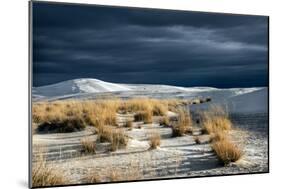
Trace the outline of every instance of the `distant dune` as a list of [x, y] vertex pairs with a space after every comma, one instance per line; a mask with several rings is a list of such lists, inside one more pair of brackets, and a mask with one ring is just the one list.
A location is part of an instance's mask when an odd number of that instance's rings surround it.
[[267, 87], [237, 88], [221, 89], [210, 87], [182, 87], [166, 85], [138, 84], [120, 84], [107, 82], [96, 79], [83, 78], [79, 79], [70, 80], [50, 85], [32, 88], [33, 93], [32, 95], [34, 100], [54, 100], [74, 98], [94, 98], [99, 95], [106, 94], [112, 94], [121, 98], [143, 97], [164, 98], [183, 98], [188, 99], [204, 97], [210, 97], [213, 103], [221, 103], [228, 106], [230, 112], [267, 112]]

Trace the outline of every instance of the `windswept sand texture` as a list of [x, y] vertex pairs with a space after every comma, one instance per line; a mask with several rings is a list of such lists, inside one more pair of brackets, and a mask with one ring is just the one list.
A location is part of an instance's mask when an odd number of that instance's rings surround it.
[[[107, 182], [111, 181], [110, 174], [115, 171], [119, 174], [120, 180], [130, 180], [149, 179], [179, 177], [188, 177], [210, 175], [235, 174], [239, 173], [264, 172], [268, 170], [267, 163], [267, 136], [261, 131], [253, 129], [256, 123], [266, 123], [266, 116], [259, 116], [259, 120], [255, 120], [256, 116], [252, 114], [252, 117], [246, 116], [237, 118], [233, 118], [235, 126], [245, 128], [250, 126], [251, 130], [235, 130], [231, 131], [231, 135], [238, 144], [242, 146], [245, 152], [243, 159], [238, 162], [225, 167], [220, 163], [210, 147], [209, 136], [205, 135], [201, 135], [200, 129], [195, 127], [193, 135], [199, 135], [202, 144], [196, 144], [192, 135], [187, 135], [183, 137], [171, 137], [171, 128], [157, 124], [144, 124], [141, 122], [133, 122], [133, 130], [126, 129], [126, 133], [130, 138], [127, 148], [118, 150], [114, 153], [107, 150], [109, 143], [101, 143], [97, 145], [97, 154], [93, 155], [85, 155], [81, 154], [81, 147], [80, 140], [85, 136], [89, 136], [94, 142], [98, 136], [89, 128], [84, 131], [70, 133], [56, 134], [35, 134], [33, 137], [33, 152], [34, 156], [43, 153], [37, 147], [41, 149], [45, 149], [44, 155], [50, 164], [54, 164], [63, 170], [69, 183], [84, 183], [88, 181], [84, 179], [93, 171], [102, 178], [101, 182]], [[160, 133], [162, 139], [160, 147], [154, 150], [149, 150], [148, 136], [154, 132]], [[130, 119], [130, 115], [119, 115], [119, 120]], [[260, 125], [260, 127], [266, 128], [266, 125]], [[141, 126], [140, 130], [137, 126]]]

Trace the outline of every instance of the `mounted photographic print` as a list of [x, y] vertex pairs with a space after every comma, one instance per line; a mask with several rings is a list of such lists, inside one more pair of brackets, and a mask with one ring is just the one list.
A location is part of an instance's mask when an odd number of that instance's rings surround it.
[[269, 139], [269, 106], [268, 102], [269, 80], [268, 37], [269, 17], [262, 16], [141, 8], [35, 1], [30, 1], [30, 187], [41, 187], [138, 181], [260, 173], [269, 173], [268, 145]]

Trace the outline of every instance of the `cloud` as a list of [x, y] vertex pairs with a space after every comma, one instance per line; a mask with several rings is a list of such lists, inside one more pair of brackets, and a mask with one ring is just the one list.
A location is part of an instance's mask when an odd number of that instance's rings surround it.
[[[195, 12], [184, 12], [156, 10], [119, 8], [87, 6], [54, 5], [43, 3], [34, 3], [34, 52], [33, 56], [34, 64], [34, 86], [43, 85], [79, 77], [92, 77], [114, 82], [141, 83], [158, 83], [188, 86], [199, 85], [208, 85], [220, 87], [246, 86], [263, 85], [267, 84], [267, 17], [199, 13]], [[219, 79], [225, 80], [221, 83]], [[68, 15], [76, 15], [71, 17]]]

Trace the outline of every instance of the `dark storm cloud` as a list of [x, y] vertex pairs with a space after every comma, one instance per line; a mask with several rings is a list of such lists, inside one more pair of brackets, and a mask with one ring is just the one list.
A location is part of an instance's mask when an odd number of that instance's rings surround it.
[[34, 85], [37, 86], [49, 84], [65, 80], [84, 77], [98, 78], [107, 81], [129, 83], [156, 83], [189, 86], [242, 87], [251, 86], [267, 86], [267, 17], [201, 13], [195, 12], [119, 8], [113, 7], [80, 6], [40, 3], [34, 3], [33, 7], [34, 39], [33, 47], [34, 75]]

